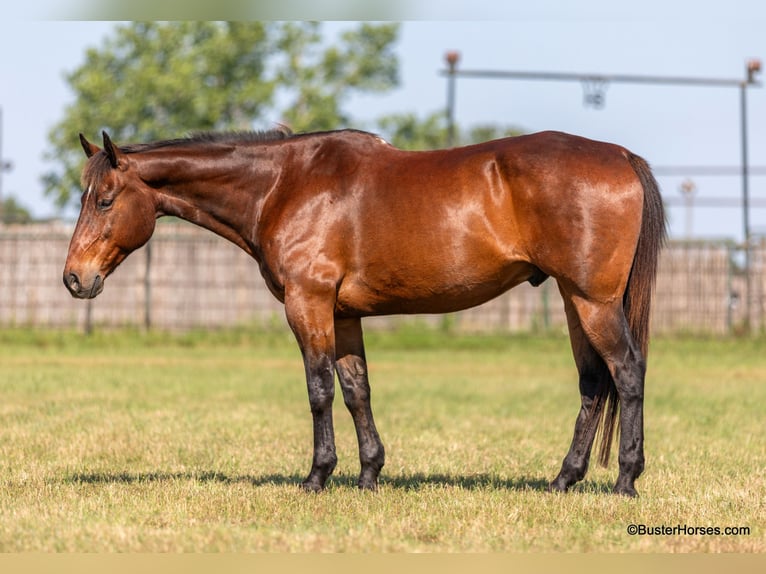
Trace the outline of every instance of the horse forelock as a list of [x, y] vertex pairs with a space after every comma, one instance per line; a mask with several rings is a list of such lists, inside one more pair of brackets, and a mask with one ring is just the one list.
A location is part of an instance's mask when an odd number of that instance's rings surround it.
[[81, 176], [81, 187], [85, 190], [95, 189], [99, 187], [104, 177], [112, 168], [106, 153], [101, 151], [92, 156], [86, 163]]

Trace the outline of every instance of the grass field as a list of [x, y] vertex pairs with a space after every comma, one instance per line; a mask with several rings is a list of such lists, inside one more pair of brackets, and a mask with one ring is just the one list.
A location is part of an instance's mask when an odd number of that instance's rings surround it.
[[[396, 333], [369, 333], [368, 344], [374, 410], [388, 456], [377, 494], [358, 492], [355, 486], [358, 464], [354, 430], [338, 392], [335, 409], [339, 465], [325, 493], [306, 495], [297, 486], [311, 464], [311, 421], [299, 353], [287, 332], [234, 332], [180, 335], [98, 334], [89, 338], [74, 333], [0, 332], [0, 552], [51, 551], [77, 552], [288, 551], [480, 552], [511, 551], [766, 552], [766, 340], [658, 339], [653, 342], [646, 396], [647, 469], [637, 484], [641, 497], [633, 501], [608, 494], [617, 473], [615, 455], [608, 469], [593, 467], [585, 481], [564, 496], [543, 491], [568, 448], [579, 399], [568, 341], [562, 337], [458, 337], [414, 329]], [[697, 527], [748, 527], [749, 535], [691, 533]], [[667, 534], [628, 535], [630, 524], [670, 528]]]

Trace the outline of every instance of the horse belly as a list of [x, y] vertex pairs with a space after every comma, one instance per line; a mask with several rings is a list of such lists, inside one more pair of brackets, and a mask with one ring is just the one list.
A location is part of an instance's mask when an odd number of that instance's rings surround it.
[[517, 261], [499, 266], [491, 271], [477, 268], [460, 270], [448, 269], [436, 272], [426, 264], [420, 269], [404, 274], [397, 272], [384, 273], [379, 270], [365, 276], [359, 275], [345, 278], [338, 292], [337, 311], [339, 315], [348, 316], [449, 313], [480, 305], [538, 274], [539, 270], [528, 262]]

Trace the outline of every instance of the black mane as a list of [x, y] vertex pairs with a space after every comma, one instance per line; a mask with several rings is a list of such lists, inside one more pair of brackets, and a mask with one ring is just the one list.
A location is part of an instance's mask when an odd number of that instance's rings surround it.
[[[378, 137], [366, 132], [352, 129], [348, 129], [301, 133], [295, 134], [286, 126], [281, 125], [277, 128], [263, 131], [195, 132], [184, 138], [171, 139], [145, 143], [118, 145], [120, 151], [126, 154], [133, 154], [171, 147], [180, 147], [209, 144], [227, 144], [232, 145], [241, 144], [274, 142], [297, 138], [345, 132], [356, 133], [372, 137]], [[83, 188], [98, 184], [100, 180], [111, 168], [107, 155], [103, 151], [94, 155], [88, 162], [83, 171], [81, 181]]]
[[146, 143], [121, 145], [119, 149], [125, 153], [137, 153], [172, 146], [183, 146], [204, 143], [219, 143], [226, 144], [249, 143], [262, 143], [283, 140], [294, 136], [293, 132], [284, 125], [278, 128], [264, 131], [240, 131], [218, 132], [195, 132], [184, 138], [172, 139]]

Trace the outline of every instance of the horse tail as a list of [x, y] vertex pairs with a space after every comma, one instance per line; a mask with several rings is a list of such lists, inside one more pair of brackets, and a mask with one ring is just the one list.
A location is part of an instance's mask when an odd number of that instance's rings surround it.
[[[659, 187], [647, 162], [640, 157], [629, 153], [628, 159], [643, 188], [643, 203], [641, 228], [629, 278], [623, 298], [623, 307], [630, 331], [645, 361], [648, 355], [651, 302], [657, 271], [660, 252], [666, 241], [667, 235], [666, 218]], [[619, 400], [616, 387], [611, 376], [603, 364], [604, 379], [608, 379], [608, 383], [602, 386], [601, 396], [597, 398], [595, 408], [601, 410], [600, 419], [601, 439], [599, 457], [600, 464], [604, 466], [608, 464], [615, 427], [618, 420]]]

